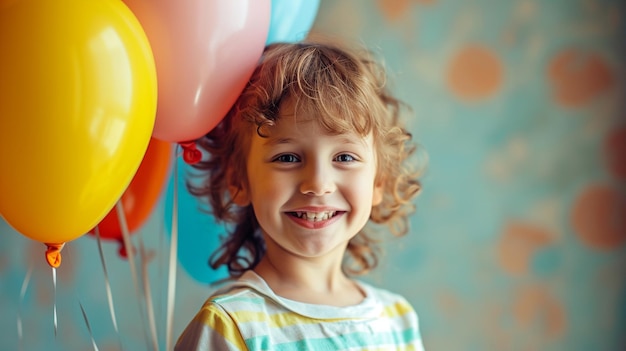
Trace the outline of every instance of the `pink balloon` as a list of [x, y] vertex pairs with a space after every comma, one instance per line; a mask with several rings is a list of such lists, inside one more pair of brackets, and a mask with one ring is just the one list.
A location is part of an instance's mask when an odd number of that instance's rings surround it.
[[158, 92], [158, 105], [153, 137], [164, 141], [179, 142], [194, 140], [210, 131], [223, 118], [245, 86], [261, 55], [268, 35], [270, 19], [270, 0], [124, 0], [140, 22], [151, 44], [157, 70]]

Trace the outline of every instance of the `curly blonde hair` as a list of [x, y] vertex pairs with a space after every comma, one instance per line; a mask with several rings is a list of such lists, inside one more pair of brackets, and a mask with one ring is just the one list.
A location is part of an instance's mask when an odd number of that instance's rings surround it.
[[[411, 134], [400, 125], [399, 118], [402, 103], [388, 93], [384, 69], [368, 50], [352, 51], [330, 43], [311, 42], [273, 44], [266, 47], [259, 63], [243, 92], [223, 120], [204, 137], [197, 140], [197, 144], [208, 154], [208, 158], [193, 166], [200, 171], [201, 183], [187, 183], [191, 193], [208, 201], [216, 219], [231, 225], [231, 231], [219, 249], [213, 253], [210, 262], [213, 268], [226, 264], [230, 274], [235, 277], [256, 266], [265, 252], [265, 244], [251, 205], [241, 207], [234, 204], [228, 188], [234, 184], [243, 184], [247, 178], [246, 162], [250, 146], [251, 132], [263, 136], [262, 128], [273, 126], [279, 116], [280, 104], [288, 99], [295, 102], [295, 109], [316, 117], [319, 124], [330, 133], [355, 132], [364, 137], [372, 133], [377, 157], [377, 182], [383, 185], [383, 201], [372, 209], [369, 222], [388, 225], [392, 234], [402, 236], [408, 232], [408, 215], [415, 210], [412, 201], [421, 188], [417, 172], [409, 168], [408, 160], [417, 148], [411, 141]], [[364, 274], [378, 265], [378, 245], [367, 225], [349, 242], [343, 268], [347, 274]]]

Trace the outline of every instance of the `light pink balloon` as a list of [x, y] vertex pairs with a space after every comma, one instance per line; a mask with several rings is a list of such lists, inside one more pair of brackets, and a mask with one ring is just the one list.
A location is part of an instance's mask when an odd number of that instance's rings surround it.
[[270, 0], [123, 0], [138, 19], [147, 35], [153, 52], [157, 70], [158, 92], [158, 105], [153, 137], [170, 142], [181, 142], [196, 139], [207, 133], [223, 118], [245, 86], [261, 55], [268, 35], [270, 19]]

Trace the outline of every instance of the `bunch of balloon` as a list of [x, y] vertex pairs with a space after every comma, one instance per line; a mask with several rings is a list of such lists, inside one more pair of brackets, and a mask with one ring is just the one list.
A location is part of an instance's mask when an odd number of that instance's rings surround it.
[[60, 264], [60, 250], [65, 243], [85, 234], [99, 222], [114, 205], [127, 187], [138, 168], [148, 145], [154, 127], [157, 101], [156, 67], [148, 38], [138, 20], [126, 5], [116, 0], [58, 0], [50, 1], [28, 0], [0, 0], [0, 138], [0, 211], [6, 222], [23, 235], [48, 246], [47, 261], [54, 268]]
[[[97, 226], [98, 232], [101, 239], [119, 243], [119, 256], [127, 259], [127, 250], [133, 249], [125, 246], [123, 230], [128, 230], [128, 234], [133, 234], [142, 226], [154, 209], [160, 198], [171, 173], [171, 165], [174, 151], [171, 143], [152, 138], [138, 170], [119, 201], [123, 211], [123, 219], [126, 223], [126, 229], [122, 227], [118, 212], [114, 207]], [[95, 237], [96, 232], [95, 228], [88, 233]]]
[[319, 7], [319, 0], [272, 0], [271, 17], [270, 26], [267, 40], [267, 44], [279, 42], [298, 42], [304, 40], [308, 35], [314, 23]]

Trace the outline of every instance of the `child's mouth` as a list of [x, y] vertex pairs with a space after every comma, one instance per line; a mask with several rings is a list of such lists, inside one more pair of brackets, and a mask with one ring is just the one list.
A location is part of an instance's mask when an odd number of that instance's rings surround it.
[[318, 212], [300, 211], [295, 212], [287, 212], [288, 215], [298, 218], [306, 220], [310, 222], [319, 222], [324, 221], [330, 219], [334, 217], [339, 213], [339, 211], [328, 211]]

